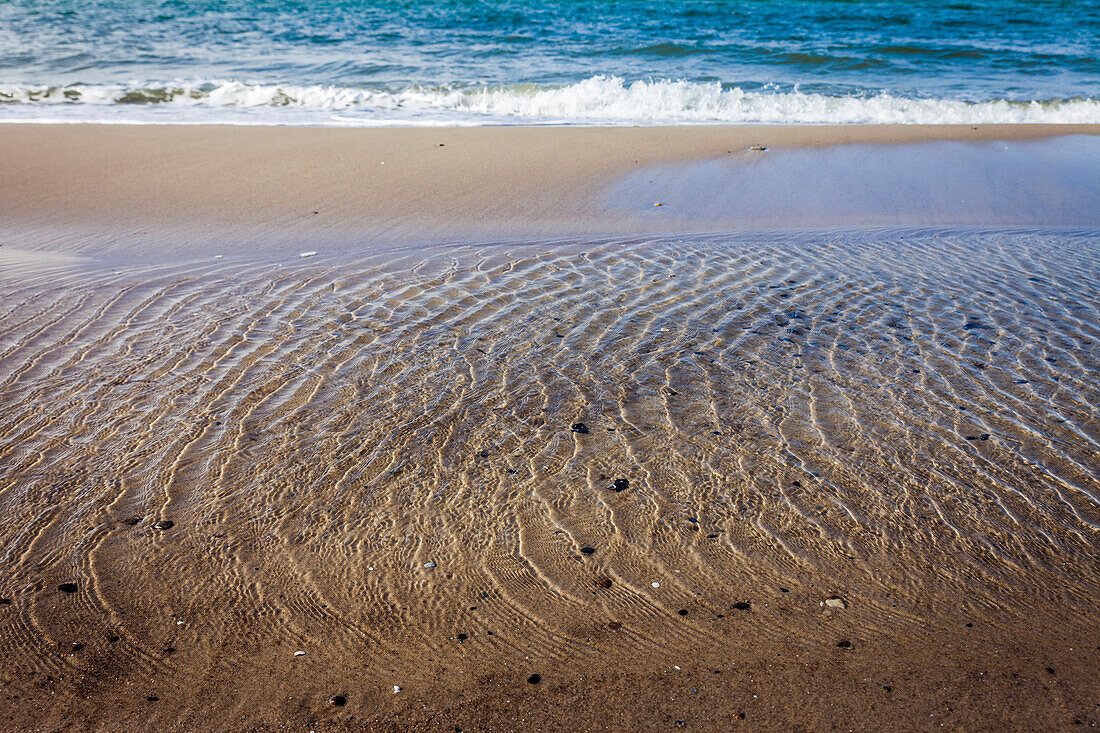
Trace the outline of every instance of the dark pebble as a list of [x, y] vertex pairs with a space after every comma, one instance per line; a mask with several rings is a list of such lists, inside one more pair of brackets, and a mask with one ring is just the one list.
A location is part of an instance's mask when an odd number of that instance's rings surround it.
[[892, 690], [891, 686], [889, 685], [884, 685], [882, 688], [883, 690], [887, 692], [891, 692]]
[[675, 722], [675, 726], [681, 728], [686, 727], [687, 723], [685, 721], [681, 720], [676, 720]]
[[629, 483], [628, 479], [622, 478], [615, 480], [608, 488], [614, 491], [619, 492], [623, 491], [629, 488]]
[[528, 684], [538, 684], [541, 680], [541, 676], [538, 674], [531, 674], [527, 679]]
[[330, 701], [332, 705], [338, 706], [342, 706], [346, 705], [347, 701], [346, 697], [342, 695], [334, 695]]
[[11, 599], [7, 598], [0, 598], [0, 605], [9, 605], [12, 603]]
[[159, 697], [155, 696], [149, 696], [146, 698], [148, 702], [155, 702], [159, 700]]
[[1055, 670], [1053, 668], [1049, 667], [1047, 667], [1046, 670], [1048, 673], [1052, 675], [1055, 674]]
[[133, 526], [137, 525], [141, 521], [141, 517], [132, 517], [123, 521], [124, 525]]
[[789, 589], [784, 587], [780, 587], [780, 591], [784, 593], [789, 593], [790, 591]]
[[966, 436], [966, 440], [970, 441], [974, 441], [979, 439], [978, 436]]
[[601, 577], [596, 580], [595, 583], [598, 587], [603, 588], [609, 588], [612, 586], [612, 582], [609, 578]]
[[980, 437], [980, 439], [984, 441], [989, 439], [990, 438], [990, 434], [982, 434]]
[[489, 457], [489, 452], [486, 450], [482, 450], [477, 453], [477, 457], [485, 458]]
[[460, 642], [463, 641], [467, 640], [468, 636], [467, 634], [463, 633], [458, 633], [457, 638]]
[[698, 522], [697, 518], [693, 517], [689, 517], [688, 516], [687, 521], [693, 523], [698, 523]]
[[749, 602], [738, 602], [733, 605], [734, 610], [748, 610], [752, 607]]
[[594, 554], [596, 550], [591, 547], [580, 547], [580, 552], [585, 555], [590, 555]]
[[58, 590], [62, 591], [62, 592], [71, 594], [77, 592], [78, 588], [77, 583], [63, 583], [58, 586]]
[[120, 641], [120, 636], [116, 635], [111, 635], [107, 637], [108, 642], [114, 643]]
[[708, 539], [716, 539], [720, 536], [717, 534], [710, 534], [706, 537], [708, 537]]
[[837, 643], [837, 647], [842, 648], [851, 648], [852, 646], [851, 642], [847, 640], [843, 640]]
[[71, 647], [72, 652], [77, 652], [82, 651], [86, 646], [82, 643], [73, 643]]
[[677, 612], [680, 616], [684, 616], [688, 615], [688, 611], [686, 609], [682, 609]]
[[157, 522], [153, 525], [155, 529], [164, 531], [170, 529], [174, 526], [174, 522], [170, 520], [162, 520]]
[[964, 625], [968, 628], [972, 628], [973, 626], [973, 624], [971, 623], [967, 623]]
[[612, 630], [619, 630], [622, 626], [620, 622], [612, 621], [608, 623], [608, 628]]
[[571, 426], [571, 431], [576, 433], [585, 434], [589, 433], [588, 427], [583, 423], [578, 422]]

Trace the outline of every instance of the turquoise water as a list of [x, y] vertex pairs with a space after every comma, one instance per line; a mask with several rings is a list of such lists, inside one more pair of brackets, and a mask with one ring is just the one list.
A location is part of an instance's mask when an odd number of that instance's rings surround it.
[[386, 1], [270, 2], [32, 1], [0, 2], [0, 120], [224, 121], [299, 124], [670, 123], [695, 122], [1100, 122], [1100, 2], [993, 0], [930, 2], [811, 0], [686, 0], [664, 3], [635, 1], [411, 2]]

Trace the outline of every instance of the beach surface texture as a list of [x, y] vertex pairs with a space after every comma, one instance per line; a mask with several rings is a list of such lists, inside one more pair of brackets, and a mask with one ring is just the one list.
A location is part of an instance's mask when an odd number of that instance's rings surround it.
[[[4, 728], [566, 730], [698, 728], [1065, 728], [1097, 716], [1098, 331], [1096, 128], [938, 127], [345, 130], [28, 125], [1, 129], [0, 294], [0, 463]], [[952, 176], [961, 176], [976, 206], [959, 208]], [[1004, 189], [1011, 211], [981, 192]], [[805, 225], [776, 229], [775, 213]], [[882, 183], [844, 188], [853, 175]]]

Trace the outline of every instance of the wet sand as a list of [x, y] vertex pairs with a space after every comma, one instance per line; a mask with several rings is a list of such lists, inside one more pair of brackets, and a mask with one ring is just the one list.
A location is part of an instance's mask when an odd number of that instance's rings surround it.
[[[350, 252], [391, 245], [679, 231], [708, 228], [803, 225], [789, 208], [767, 205], [733, 221], [665, 208], [645, 210], [662, 199], [661, 190], [640, 190], [634, 207], [606, 200], [606, 191], [631, 173], [660, 172], [660, 164], [707, 163], [750, 164], [800, 149], [859, 145], [888, 146], [899, 143], [1026, 141], [1069, 135], [1098, 136], [1100, 125], [897, 126], [890, 125], [603, 128], [341, 129], [87, 125], [4, 125], [0, 127], [0, 232], [10, 247], [103, 257], [118, 253], [127, 261], [162, 262], [166, 257], [267, 252], [291, 255], [302, 249]], [[812, 182], [792, 174], [786, 184], [769, 190], [799, 207]], [[863, 218], [867, 224], [917, 223]], [[699, 181], [711, 195], [715, 178]], [[993, 214], [980, 224], [1004, 224]], [[1031, 201], [1025, 208], [1035, 211], [1041, 202]], [[935, 189], [943, 178], [925, 181]]]
[[[567, 214], [611, 189], [552, 188], [594, 169], [630, 174], [618, 158], [596, 161], [596, 147], [542, 182], [531, 182], [531, 159], [512, 159], [524, 187], [483, 223], [498, 239], [428, 244], [478, 222], [449, 218], [449, 208], [490, 194], [452, 180], [450, 198], [374, 188], [383, 209], [357, 209], [362, 192], [342, 198], [338, 227], [278, 219], [307, 183], [323, 187], [324, 168], [265, 192], [223, 177], [167, 176], [163, 159], [139, 166], [143, 145], [204, 131], [138, 129], [134, 146], [77, 155], [63, 141], [125, 132], [99, 128], [0, 129], [0, 140], [20, 174], [5, 173], [0, 235], [0, 640], [1, 725], [6, 729], [251, 730], [1079, 729], [1100, 723], [1099, 419], [1100, 230], [1093, 226], [903, 225], [669, 233], [607, 197], [599, 214], [571, 221]], [[411, 146], [432, 133], [482, 139], [690, 135], [667, 131], [388, 131]], [[647, 161], [703, 160], [717, 139], [748, 133], [705, 129]], [[166, 177], [155, 191], [112, 177], [93, 187], [88, 155], [113, 172]], [[534, 190], [562, 204], [543, 214], [521, 207]], [[31, 166], [37, 135], [50, 139], [51, 166]], [[843, 141], [873, 143], [890, 131], [854, 128]], [[338, 131], [268, 130], [283, 141]], [[752, 134], [767, 137], [826, 132], [763, 127]], [[512, 216], [530, 236], [503, 236]], [[573, 227], [634, 230], [581, 236]]]

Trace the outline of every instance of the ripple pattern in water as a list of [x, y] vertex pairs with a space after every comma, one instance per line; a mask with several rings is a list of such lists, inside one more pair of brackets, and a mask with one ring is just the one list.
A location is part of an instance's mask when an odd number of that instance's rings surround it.
[[[0, 595], [12, 600], [0, 636], [10, 666], [52, 676], [201, 682], [263, 672], [305, 647], [329, 669], [355, 670], [375, 680], [413, 679], [463, 630], [497, 658], [537, 659], [543, 674], [612, 654], [623, 666], [654, 653], [730, 653], [734, 638], [810, 646], [843, 634], [858, 643], [976, 617], [1015, 634], [1031, 616], [1083, 639], [1097, 629], [1100, 462], [1097, 231], [947, 230], [777, 233], [462, 246], [284, 263], [252, 259], [111, 270], [86, 260], [6, 258], [0, 307]], [[846, 599], [846, 618], [823, 625], [819, 601], [834, 594]], [[732, 603], [752, 601], [751, 626], [731, 637]], [[626, 491], [607, 489], [618, 478], [630, 479]]]

